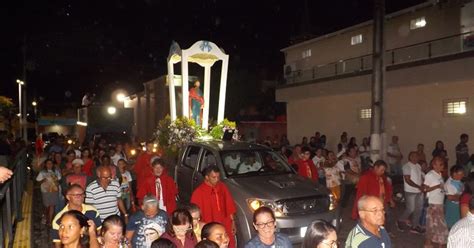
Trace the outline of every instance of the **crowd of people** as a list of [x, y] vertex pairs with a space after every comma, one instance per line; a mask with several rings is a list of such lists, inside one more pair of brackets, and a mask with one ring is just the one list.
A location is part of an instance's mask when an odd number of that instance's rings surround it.
[[[35, 177], [40, 186], [45, 211], [41, 221], [51, 227], [51, 238], [55, 247], [236, 247], [236, 242], [245, 242], [247, 247], [293, 247], [286, 234], [278, 233], [275, 215], [270, 208], [262, 207], [254, 212], [253, 223], [257, 235], [250, 240], [235, 240], [236, 228], [236, 206], [225, 184], [220, 181], [220, 169], [212, 165], [203, 170], [204, 182], [192, 192], [190, 202], [177, 206], [178, 189], [174, 180], [169, 175], [167, 164], [153, 142], [146, 142], [145, 148], [134, 160], [130, 159], [129, 145], [118, 143], [110, 147], [106, 142], [90, 143], [80, 149], [76, 145], [54, 142], [44, 150], [42, 142], [37, 142], [36, 156], [46, 158], [38, 162], [40, 169]], [[474, 188], [473, 170], [474, 156], [469, 154], [467, 134], [461, 135], [460, 142], [456, 147], [456, 162], [447, 173], [448, 160], [443, 142], [437, 141], [431, 156], [425, 154], [424, 145], [420, 144], [408, 154], [408, 162], [402, 166], [402, 155], [398, 143], [398, 137], [394, 136], [387, 150], [387, 162], [380, 160], [374, 162], [370, 160], [370, 139], [364, 138], [359, 146], [354, 138], [348, 139], [347, 133], [343, 132], [336, 151], [327, 150], [325, 136], [316, 132], [314, 137], [292, 146], [284, 135], [277, 144], [267, 139], [265, 144], [279, 150], [299, 175], [327, 186], [338, 205], [344, 208], [352, 206], [352, 218], [359, 221], [346, 238], [345, 247], [391, 247], [392, 229], [426, 235], [425, 247], [473, 247], [474, 201], [472, 195]], [[338, 247], [336, 228], [324, 220], [315, 220], [308, 227], [302, 247]], [[392, 178], [397, 176], [403, 177], [405, 209], [403, 213], [395, 219], [391, 211], [395, 204]]]
[[[470, 155], [467, 143], [469, 138], [467, 134], [460, 135], [460, 143], [455, 147], [456, 155], [456, 162], [450, 166], [448, 157], [442, 141], [437, 141], [435, 145], [431, 156], [426, 156], [423, 144], [419, 144], [409, 153], [407, 164], [402, 164], [403, 155], [398, 143], [399, 138], [394, 135], [387, 149], [387, 162], [380, 160], [374, 162], [370, 161], [370, 138], [362, 138], [362, 144], [358, 145], [354, 136], [349, 139], [346, 132], [342, 133], [336, 151], [326, 150], [326, 139], [317, 132], [308, 140], [305, 136], [301, 143], [293, 146], [291, 150], [285, 145], [281, 147], [281, 153], [295, 169], [299, 175], [326, 185], [331, 192], [336, 201], [343, 208], [347, 207], [350, 202], [351, 196], [355, 195], [352, 207], [352, 218], [361, 221], [347, 238], [346, 247], [380, 247], [380, 241], [387, 247], [387, 240], [395, 235], [390, 229], [395, 227], [402, 232], [408, 231], [412, 233], [425, 234], [425, 247], [439, 246], [458, 247], [474, 247], [474, 239], [465, 237], [473, 237], [474, 228], [467, 225], [473, 221], [472, 209], [473, 201], [472, 192], [474, 188], [474, 154]], [[404, 194], [398, 197], [405, 202], [405, 210], [395, 221], [390, 209], [395, 207], [393, 179], [401, 177], [403, 184]], [[375, 197], [380, 200], [381, 206], [368, 211], [362, 206], [370, 200], [367, 196]], [[368, 241], [371, 245], [364, 245], [359, 241], [367, 239], [367, 234], [377, 234], [379, 245]], [[371, 218], [370, 214], [384, 216], [383, 221], [379, 219], [372, 221], [380, 224], [371, 226], [364, 218]], [[386, 228], [380, 233], [382, 224]]]

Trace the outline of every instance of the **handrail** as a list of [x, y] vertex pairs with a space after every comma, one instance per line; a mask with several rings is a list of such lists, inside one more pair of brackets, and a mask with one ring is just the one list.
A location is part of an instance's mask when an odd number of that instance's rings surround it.
[[[458, 54], [470, 50], [474, 50], [474, 46], [469, 45], [472, 43], [463, 43], [455, 44], [459, 41], [465, 41], [467, 37], [474, 36], [474, 32], [470, 31], [426, 41], [391, 49], [385, 50], [384, 55], [387, 60], [386, 64], [387, 66], [422, 60], [430, 59], [436, 57], [454, 54]], [[368, 71], [372, 69], [372, 54], [366, 54], [360, 56], [343, 59], [337, 61], [324, 64], [318, 64], [306, 69], [300, 68], [296, 68], [288, 74], [285, 74], [286, 83], [296, 82], [300, 82], [331, 77], [335, 76], [344, 75], [355, 72]], [[452, 43], [441, 44], [444, 41]], [[415, 52], [414, 47], [419, 48]]]
[[11, 178], [0, 186], [0, 248], [7, 247], [13, 247], [14, 235], [14, 227], [16, 223], [22, 220], [22, 198], [28, 176], [27, 166], [28, 162], [28, 154], [26, 148], [24, 148], [16, 155], [13, 161], [10, 161], [9, 168], [14, 172]]

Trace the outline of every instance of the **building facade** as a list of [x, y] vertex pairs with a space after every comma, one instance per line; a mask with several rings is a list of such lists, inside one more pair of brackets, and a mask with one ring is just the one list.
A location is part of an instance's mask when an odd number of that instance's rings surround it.
[[[460, 133], [474, 134], [474, 22], [474, 1], [430, 1], [425, 3], [387, 15], [385, 23], [385, 49], [384, 62], [386, 67], [385, 78], [384, 120], [385, 136], [398, 135], [405, 160], [408, 152], [415, 149], [418, 143], [426, 144], [425, 154], [430, 154], [437, 140], [443, 140], [452, 164], [455, 160], [454, 146], [458, 143]], [[285, 63], [283, 71], [287, 83], [276, 90], [276, 100], [287, 104], [288, 137], [292, 143], [300, 142], [303, 136], [311, 136], [317, 131], [327, 135], [329, 149], [334, 150], [339, 140], [339, 135], [344, 131], [357, 138], [360, 144], [361, 138], [370, 136], [372, 64], [372, 22], [370, 21], [290, 46], [281, 50], [285, 55]]]

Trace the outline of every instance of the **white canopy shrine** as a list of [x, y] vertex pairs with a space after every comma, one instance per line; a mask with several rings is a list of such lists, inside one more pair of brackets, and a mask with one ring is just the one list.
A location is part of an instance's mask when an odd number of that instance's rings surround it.
[[207, 129], [209, 124], [209, 108], [210, 88], [211, 68], [217, 60], [222, 60], [218, 109], [217, 123], [220, 123], [224, 118], [226, 91], [229, 55], [225, 54], [217, 45], [212, 42], [202, 40], [194, 43], [190, 48], [182, 50], [178, 44], [173, 41], [171, 45], [169, 55], [167, 59], [170, 102], [170, 110], [171, 120], [176, 120], [177, 116], [176, 105], [176, 100], [174, 80], [172, 80], [174, 76], [174, 64], [181, 62], [182, 88], [182, 116], [189, 118], [189, 85], [188, 62], [196, 63], [202, 67], [204, 67], [204, 104], [202, 121], [201, 121], [203, 129]]

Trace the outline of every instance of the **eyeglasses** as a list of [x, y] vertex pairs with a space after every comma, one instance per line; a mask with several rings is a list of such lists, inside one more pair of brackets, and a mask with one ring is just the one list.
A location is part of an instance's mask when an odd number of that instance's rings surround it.
[[336, 240], [328, 241], [325, 240], [321, 241], [321, 243], [329, 247], [334, 248], [338, 248], [339, 246], [339, 242]]
[[359, 210], [362, 211], [373, 213], [375, 214], [380, 213], [385, 214], [385, 209], [370, 209], [372, 210], [364, 209]]
[[260, 229], [262, 229], [266, 227], [274, 227], [275, 221], [276, 220], [274, 220], [264, 223], [255, 223], [256, 226]]
[[173, 226], [174, 231], [177, 232], [182, 232], [180, 233], [186, 232], [192, 229], [190, 226], [186, 227], [181, 227]]
[[79, 194], [66, 194], [73, 197], [82, 197], [86, 195], [83, 193]]

